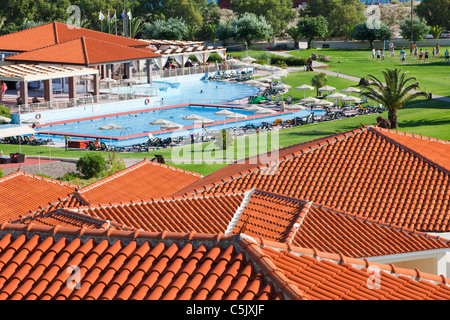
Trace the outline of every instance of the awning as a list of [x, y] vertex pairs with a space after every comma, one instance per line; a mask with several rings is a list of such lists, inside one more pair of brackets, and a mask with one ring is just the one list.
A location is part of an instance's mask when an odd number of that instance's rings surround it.
[[0, 129], [0, 138], [4, 138], [14, 136], [19, 136], [23, 135], [34, 134], [38, 132], [32, 128], [28, 126], [18, 126], [16, 127], [10, 127], [2, 129]]

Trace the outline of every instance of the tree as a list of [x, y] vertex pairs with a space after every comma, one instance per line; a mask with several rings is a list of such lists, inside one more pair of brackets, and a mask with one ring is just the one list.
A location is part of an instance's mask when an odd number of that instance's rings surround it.
[[233, 137], [229, 131], [230, 130], [222, 129], [216, 133], [215, 142], [216, 146], [222, 150], [226, 150], [228, 148], [233, 145]]
[[129, 31], [130, 36], [131, 38], [135, 38], [144, 28], [144, 21], [140, 18], [136, 17], [132, 17], [131, 22], [131, 28]]
[[232, 0], [231, 3], [233, 11], [240, 15], [247, 13], [253, 13], [257, 16], [264, 16], [266, 20], [271, 26], [273, 30], [273, 35], [279, 35], [287, 26], [289, 22], [293, 21], [296, 15], [295, 11], [292, 10], [293, 5], [292, 0]]
[[[396, 68], [397, 69], [386, 69], [382, 71], [384, 79], [384, 83], [373, 75], [368, 75], [368, 77], [371, 81], [370, 85], [363, 88], [361, 95], [373, 100], [383, 105], [388, 111], [388, 118], [391, 124], [391, 128], [398, 128], [398, 109], [402, 108], [409, 102], [420, 97], [428, 97], [427, 93], [418, 90], [420, 89], [420, 85], [414, 76], [409, 77], [408, 73]], [[415, 93], [409, 93], [414, 89]]]
[[415, 6], [415, 11], [418, 17], [425, 19], [429, 25], [434, 26], [440, 26], [445, 28], [450, 29], [450, 0], [422, 0], [419, 5]]
[[444, 30], [442, 27], [438, 26], [431, 26], [430, 28], [430, 32], [434, 39], [439, 39], [441, 36]]
[[272, 29], [271, 27], [263, 16], [259, 16], [259, 17], [252, 13], [244, 13], [242, 16], [233, 18], [230, 23], [231, 28], [234, 33], [234, 38], [238, 41], [245, 41], [249, 49], [252, 40], [257, 39], [269, 39], [272, 35]]
[[364, 12], [365, 8], [364, 4], [359, 0], [309, 0], [304, 10], [300, 14], [301, 17], [314, 17], [323, 16], [328, 22], [329, 29], [334, 29], [334, 35], [340, 36], [345, 35], [345, 31], [344, 26], [355, 25], [366, 20]]
[[207, 0], [140, 0], [141, 12], [149, 12], [149, 18], [147, 21], [153, 22], [157, 20], [167, 20], [171, 18], [178, 18], [183, 20], [188, 25], [194, 25], [200, 28], [203, 24], [203, 19], [201, 10], [202, 6], [207, 6]]
[[222, 45], [226, 46], [227, 44], [227, 40], [228, 40], [234, 37], [234, 32], [229, 22], [221, 22], [216, 26], [215, 33], [215, 38], [221, 41]]
[[294, 47], [295, 49], [299, 49], [299, 42], [302, 36], [302, 35], [298, 27], [292, 27], [288, 29], [287, 28], [286, 33], [293, 39], [294, 43]]
[[311, 85], [315, 87], [316, 89], [317, 96], [319, 96], [319, 88], [326, 86], [328, 84], [328, 80], [326, 74], [322, 72], [313, 76], [311, 80]]
[[407, 19], [405, 19], [399, 24], [401, 37], [402, 36], [404, 39], [408, 39], [410, 41], [419, 41], [429, 34], [430, 30], [430, 28], [427, 24], [426, 20], [424, 19], [414, 18], [413, 21], [413, 39], [411, 39], [411, 21], [408, 17]]
[[379, 24], [375, 25], [368, 24], [366, 20], [366, 22], [362, 22], [357, 25], [353, 28], [351, 32], [350, 37], [357, 40], [365, 41], [365, 40], [369, 41], [371, 48], [373, 48], [373, 42], [376, 40], [390, 40], [391, 34], [389, 27], [383, 23], [379, 22]]
[[181, 40], [185, 39], [188, 33], [188, 28], [186, 24], [183, 19], [179, 18], [171, 18], [166, 21], [158, 19], [151, 23], [146, 23], [143, 30], [144, 36], [150, 39], [156, 39], [177, 40]]
[[326, 19], [321, 16], [316, 17], [306, 17], [298, 19], [297, 27], [299, 31], [302, 35], [308, 39], [308, 49], [311, 48], [312, 42], [315, 38], [322, 38], [327, 33], [328, 29], [328, 24]]

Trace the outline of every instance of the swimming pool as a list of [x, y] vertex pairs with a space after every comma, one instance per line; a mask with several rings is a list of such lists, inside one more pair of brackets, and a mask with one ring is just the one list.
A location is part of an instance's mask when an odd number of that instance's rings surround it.
[[[185, 104], [145, 110], [145, 111], [126, 112], [119, 114], [74, 120], [40, 126], [36, 129], [45, 137], [51, 136], [56, 141], [62, 141], [65, 135], [72, 136], [73, 139], [93, 139], [97, 137], [102, 141], [119, 146], [126, 146], [148, 140], [147, 135], [149, 133], [162, 138], [179, 135], [185, 135], [201, 127], [198, 124], [194, 126], [193, 120], [183, 120], [182, 118], [191, 114], [199, 115], [216, 121], [214, 123], [205, 125], [207, 128], [216, 129], [228, 128], [250, 124], [260, 125], [263, 122], [273, 122], [277, 119], [287, 120], [296, 117], [305, 117], [311, 112], [307, 110], [301, 110], [296, 112], [282, 113], [277, 113], [269, 116], [255, 115], [254, 112], [243, 110], [242, 107], [219, 105], [210, 105], [206, 106], [189, 104]], [[165, 119], [184, 126], [184, 128], [179, 130], [161, 130], [160, 125], [151, 125], [150, 122], [158, 119]], [[216, 115], [215, 112], [223, 109], [229, 109], [234, 112], [247, 116], [247, 119], [240, 120], [228, 119], [222, 115]], [[114, 124], [123, 128], [105, 131], [99, 128], [109, 124]]]
[[195, 80], [173, 81], [155, 81], [151, 84], [139, 84], [126, 87], [115, 88], [110, 90], [102, 90], [105, 92], [109, 92], [123, 94], [147, 95], [151, 93], [157, 92], [159, 98], [164, 100], [164, 105], [174, 105], [184, 103], [214, 103], [218, 104], [230, 101], [241, 99], [252, 95], [256, 95], [260, 90], [258, 88], [240, 83], [225, 81], [212, 81], [193, 79]]

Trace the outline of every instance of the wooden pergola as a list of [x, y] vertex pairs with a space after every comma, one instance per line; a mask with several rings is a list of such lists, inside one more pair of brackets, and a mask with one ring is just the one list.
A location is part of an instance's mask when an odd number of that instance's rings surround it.
[[[69, 99], [72, 99], [76, 97], [76, 82], [74, 77], [92, 75], [93, 77], [94, 89], [94, 99], [99, 95], [99, 70], [91, 68], [83, 67], [55, 66], [47, 65], [23, 64], [0, 65], [0, 86], [5, 81], [20, 82], [20, 97], [24, 105], [29, 104], [28, 89], [28, 83], [38, 81], [43, 81], [44, 85], [44, 100], [50, 102], [53, 100], [53, 92], [52, 79], [69, 78]], [[0, 94], [0, 104], [3, 98]]]

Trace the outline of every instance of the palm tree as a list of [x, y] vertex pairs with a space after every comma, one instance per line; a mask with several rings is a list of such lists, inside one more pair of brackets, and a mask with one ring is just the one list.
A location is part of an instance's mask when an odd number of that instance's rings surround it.
[[141, 18], [137, 18], [133, 17], [131, 20], [131, 24], [130, 35], [131, 38], [135, 38], [137, 34], [143, 30], [144, 26], [144, 22]]
[[427, 92], [416, 91], [420, 89], [420, 85], [416, 78], [412, 76], [408, 77], [408, 72], [402, 72], [402, 70], [396, 68], [394, 69], [386, 69], [382, 71], [385, 83], [383, 83], [373, 75], [368, 75], [368, 77], [371, 82], [369, 86], [365, 87], [361, 93], [361, 95], [373, 100], [378, 103], [382, 104], [388, 111], [388, 118], [391, 123], [391, 128], [398, 128], [398, 109], [402, 108], [409, 102], [419, 97], [428, 97]]
[[294, 42], [294, 47], [295, 49], [299, 49], [299, 42], [302, 37], [302, 35], [297, 27], [291, 27], [285, 31], [293, 40]]
[[312, 77], [311, 82], [312, 86], [313, 86], [316, 88], [317, 96], [319, 96], [319, 88], [320, 88], [327, 85], [328, 84], [328, 80], [326, 74], [322, 72], [321, 72]]

